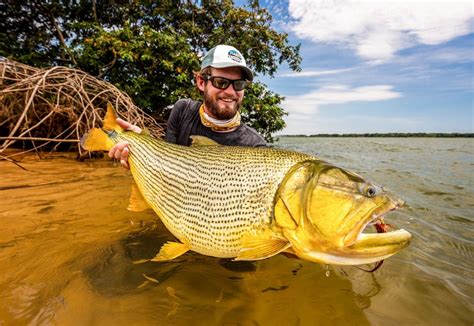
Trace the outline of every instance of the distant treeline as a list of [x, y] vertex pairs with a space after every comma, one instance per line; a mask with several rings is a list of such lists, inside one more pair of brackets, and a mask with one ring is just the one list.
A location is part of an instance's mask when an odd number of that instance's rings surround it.
[[278, 137], [414, 137], [437, 138], [470, 138], [474, 137], [474, 133], [364, 133], [362, 134], [324, 134], [302, 135], [304, 134], [296, 135], [282, 135]]

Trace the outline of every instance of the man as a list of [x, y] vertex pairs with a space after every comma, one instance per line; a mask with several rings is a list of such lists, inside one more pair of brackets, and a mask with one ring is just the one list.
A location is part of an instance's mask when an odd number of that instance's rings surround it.
[[[250, 127], [242, 123], [240, 119], [240, 109], [244, 94], [244, 89], [253, 79], [253, 73], [246, 65], [245, 59], [239, 51], [232, 46], [224, 45], [218, 45], [209, 51], [204, 57], [201, 64], [201, 71], [196, 74], [196, 84], [203, 97], [203, 103], [189, 99], [177, 101], [174, 105], [167, 123], [165, 139], [168, 142], [189, 146], [191, 142], [190, 135], [196, 135], [205, 136], [223, 145], [250, 146], [265, 146], [266, 144], [262, 136]], [[109, 152], [109, 156], [118, 159], [124, 167], [129, 168], [127, 160], [129, 151], [127, 142], [123, 142], [114, 146]], [[142, 129], [117, 118], [118, 123], [125, 129], [140, 133]]]

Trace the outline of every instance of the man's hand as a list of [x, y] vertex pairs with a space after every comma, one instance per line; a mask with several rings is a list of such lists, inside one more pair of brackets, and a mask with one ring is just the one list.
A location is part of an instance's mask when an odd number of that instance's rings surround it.
[[[128, 157], [129, 153], [128, 142], [124, 141], [115, 145], [110, 149], [108, 153], [109, 157], [117, 159], [125, 169], [130, 169], [128, 162]], [[141, 128], [135, 125], [133, 125], [117, 117], [116, 121], [123, 129], [132, 131], [136, 133], [141, 133]]]

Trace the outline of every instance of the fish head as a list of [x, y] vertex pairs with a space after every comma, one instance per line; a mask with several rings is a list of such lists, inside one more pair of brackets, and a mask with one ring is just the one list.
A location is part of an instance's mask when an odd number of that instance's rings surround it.
[[366, 233], [370, 224], [383, 223], [383, 218], [388, 212], [398, 209], [404, 205], [403, 201], [390, 193], [384, 188], [366, 180], [357, 174], [321, 161], [314, 160], [297, 164], [289, 172], [281, 184], [276, 197], [275, 216], [277, 224], [283, 228], [283, 233], [292, 245], [292, 250], [300, 257], [309, 260], [331, 264], [346, 265], [354, 265], [370, 263], [382, 260], [398, 252], [409, 244], [411, 236], [407, 231], [401, 230], [379, 233]]

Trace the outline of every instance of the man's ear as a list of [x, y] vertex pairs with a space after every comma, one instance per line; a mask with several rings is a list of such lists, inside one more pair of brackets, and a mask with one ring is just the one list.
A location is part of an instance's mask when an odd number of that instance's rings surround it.
[[203, 92], [204, 92], [205, 88], [205, 82], [206, 82], [200, 75], [196, 75], [196, 84], [199, 90]]

